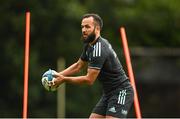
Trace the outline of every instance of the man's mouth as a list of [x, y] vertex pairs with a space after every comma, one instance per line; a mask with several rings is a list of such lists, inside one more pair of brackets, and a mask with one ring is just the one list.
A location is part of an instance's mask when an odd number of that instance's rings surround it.
[[88, 35], [87, 34], [83, 34], [83, 36], [85, 39]]

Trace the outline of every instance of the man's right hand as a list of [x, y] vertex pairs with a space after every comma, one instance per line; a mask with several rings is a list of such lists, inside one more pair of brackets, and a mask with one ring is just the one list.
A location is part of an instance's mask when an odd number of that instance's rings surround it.
[[52, 85], [54, 86], [58, 85], [57, 86], [61, 85], [64, 81], [64, 76], [57, 72], [56, 71], [53, 75], [53, 77], [55, 77], [52, 81]]

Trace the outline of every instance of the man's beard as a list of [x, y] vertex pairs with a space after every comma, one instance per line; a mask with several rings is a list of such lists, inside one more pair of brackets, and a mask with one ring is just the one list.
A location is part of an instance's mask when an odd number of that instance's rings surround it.
[[93, 42], [95, 40], [96, 36], [95, 31], [93, 31], [89, 36], [88, 34], [87, 38], [83, 38], [82, 36], [82, 39], [84, 44], [84, 48], [86, 51], [89, 45], [89, 43]]
[[94, 41], [96, 36], [94, 32], [90, 34], [87, 38], [82, 41], [85, 43], [90, 43]]
[[94, 41], [96, 37], [95, 30], [95, 28], [92, 33], [87, 36], [88, 37], [84, 39], [83, 37], [83, 42], [86, 43], [90, 43]]

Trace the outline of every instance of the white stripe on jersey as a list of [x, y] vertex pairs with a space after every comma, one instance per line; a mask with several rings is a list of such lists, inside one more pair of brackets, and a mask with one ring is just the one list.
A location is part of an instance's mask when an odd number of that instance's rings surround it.
[[101, 44], [102, 43], [98, 42], [93, 46], [94, 48], [93, 53], [93, 57], [100, 57], [101, 55]]
[[124, 105], [125, 104], [126, 96], [126, 90], [123, 90], [119, 92], [118, 103], [119, 104]]
[[99, 43], [99, 56], [101, 56], [101, 43], [99, 41], [98, 45]]
[[88, 68], [95, 69], [101, 70], [100, 69], [102, 68], [96, 67], [88, 66]]
[[99, 55], [98, 54], [99, 47], [98, 46], [98, 42], [96, 45], [96, 54], [95, 52], [96, 55], [95, 56]]
[[92, 47], [94, 48], [93, 51], [93, 57], [95, 57], [95, 45]]

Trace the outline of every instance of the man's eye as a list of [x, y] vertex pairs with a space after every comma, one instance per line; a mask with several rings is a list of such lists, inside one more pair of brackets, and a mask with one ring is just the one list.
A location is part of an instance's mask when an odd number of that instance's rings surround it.
[[86, 28], [90, 28], [90, 26], [85, 26]]

